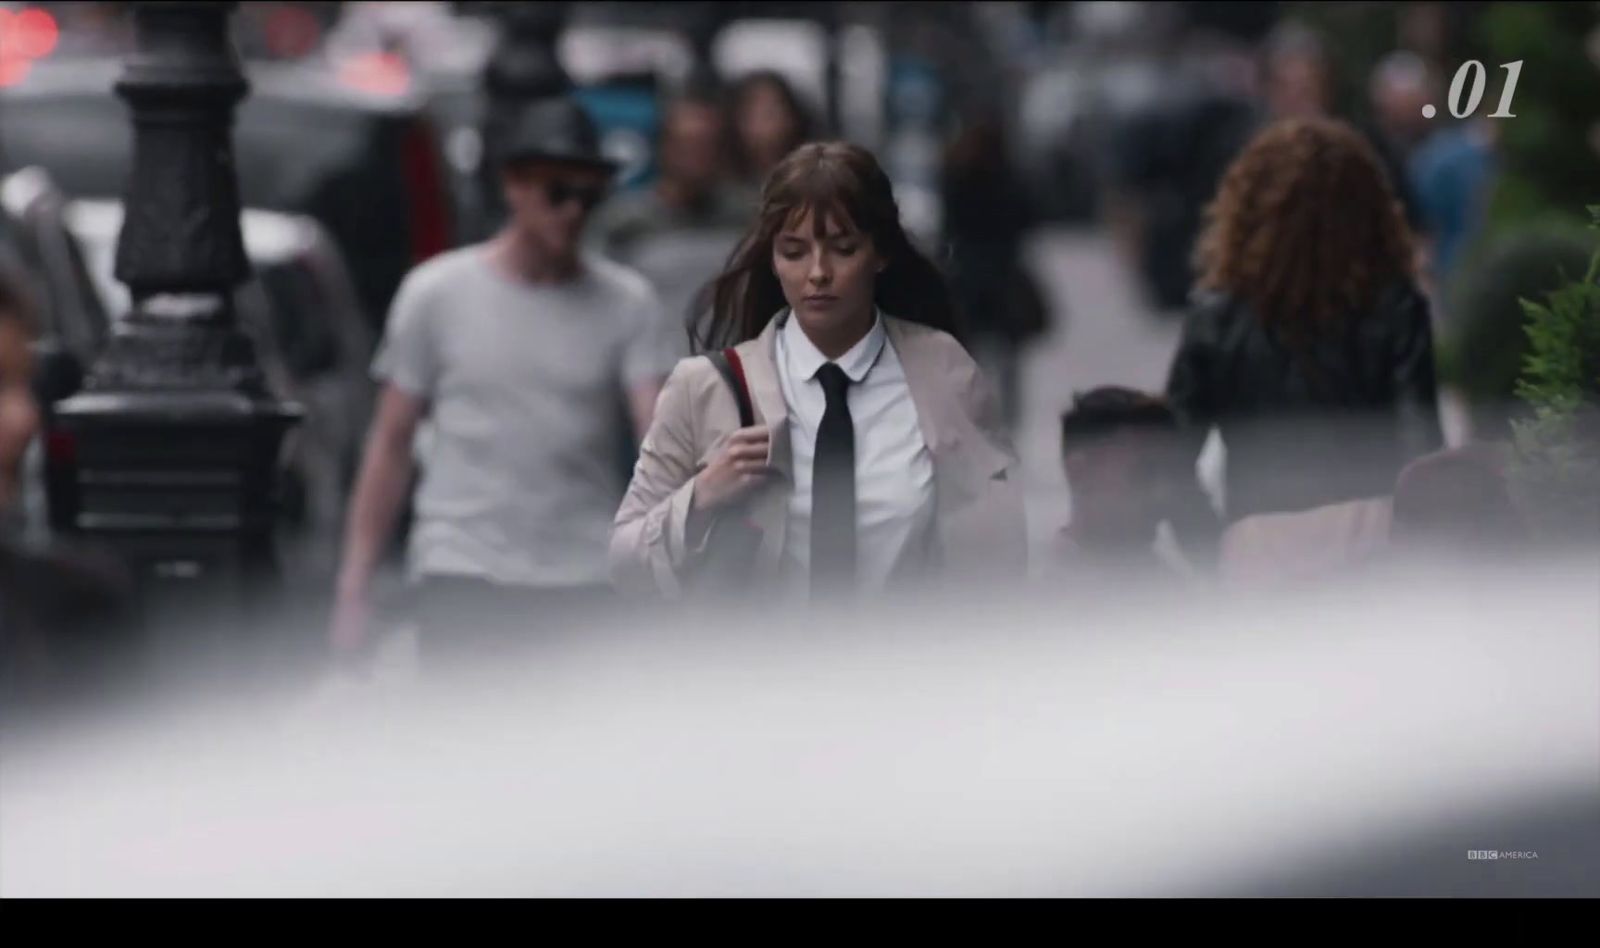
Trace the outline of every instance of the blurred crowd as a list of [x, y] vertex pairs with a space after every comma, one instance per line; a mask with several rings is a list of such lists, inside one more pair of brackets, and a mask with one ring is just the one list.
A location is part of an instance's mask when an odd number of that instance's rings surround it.
[[[745, 294], [768, 301], [737, 263], [786, 232], [760, 223], [800, 146], [842, 139], [863, 147], [882, 169], [908, 248], [896, 261], [931, 260], [955, 317], [947, 329], [978, 368], [990, 399], [973, 424], [1012, 456], [1025, 414], [1060, 415], [1053, 445], [1073, 513], [1031, 557], [1031, 577], [1096, 595], [1118, 581], [1187, 587], [1273, 588], [1375, 569], [1412, 548], [1512, 556], [1534, 538], [1510, 433], [1515, 376], [1489, 385], [1440, 373], [1480, 332], [1453, 289], [1479, 277], [1495, 199], [1518, 170], [1504, 149], [1513, 119], [1490, 118], [1507, 72], [1488, 61], [1489, 86], [1475, 114], [1455, 119], [1450, 80], [1494, 4], [1396, 3], [1355, 75], [1336, 10], [1290, 3], [817, 4], [730, 5], [552, 4], [542, 14], [491, 3], [243, 3], [233, 25], [253, 86], [236, 125], [246, 242], [257, 274], [241, 292], [240, 318], [258, 335], [273, 380], [313, 410], [286, 468], [286, 513], [307, 574], [335, 576], [333, 641], [351, 650], [382, 620], [384, 578], [440, 576], [420, 609], [437, 628], [472, 607], [568, 622], [607, 590], [606, 561], [618, 504], [660, 454], [661, 418], [687, 357], [714, 349], [703, 331]], [[26, 534], [50, 522], [49, 406], [74, 392], [127, 299], [110, 274], [127, 152], [125, 114], [108, 89], [131, 42], [121, 4], [5, 3], [0, 55], [0, 490], [13, 538], [0, 580], [14, 612]], [[1078, 392], [1069, 405], [1025, 405], [1024, 366], [1031, 347], [1099, 314], [1061, 311], [1026, 247], [1043, 229], [1104, 230], [1144, 293], [1150, 321], [1182, 320], [1161, 392], [1114, 384]], [[1539, 294], [1585, 272], [1595, 241], [1585, 236], [1497, 279], [1510, 298]], [[852, 158], [821, 158], [809, 196], [822, 244], [825, 207], [850, 207]], [[1197, 468], [1209, 437], [1225, 449], [1222, 483], [1208, 490]], [[49, 619], [5, 619], [8, 639], [48, 637]], [[692, 517], [666, 506], [645, 531], [692, 530]], [[1520, 337], [1524, 312], [1506, 305], [1495, 331]], [[1474, 402], [1461, 425], [1447, 418], [1452, 397]], [[893, 312], [878, 293], [884, 315], [935, 325], [928, 313]], [[540, 312], [538, 333], [512, 317]], [[844, 228], [881, 240], [864, 219]]]

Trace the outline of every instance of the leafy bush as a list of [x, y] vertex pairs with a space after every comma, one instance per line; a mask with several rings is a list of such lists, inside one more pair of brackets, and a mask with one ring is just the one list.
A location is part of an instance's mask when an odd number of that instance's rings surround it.
[[1512, 406], [1529, 351], [1520, 301], [1538, 298], [1564, 284], [1574, 274], [1582, 273], [1600, 241], [1583, 227], [1559, 221], [1544, 221], [1514, 228], [1493, 236], [1471, 250], [1463, 265], [1458, 267], [1447, 289], [1446, 324], [1441, 329], [1438, 349], [1441, 381], [1463, 392], [1473, 407], [1473, 431], [1483, 439], [1502, 439], [1510, 436], [1508, 411]]
[[[1529, 349], [1516, 395], [1532, 408], [1532, 417], [1513, 422], [1515, 457], [1512, 470], [1513, 487], [1535, 530], [1549, 537], [1600, 537], [1600, 252], [1594, 252], [1583, 276], [1545, 295], [1546, 303], [1521, 300]], [[1593, 227], [1600, 230], [1600, 204], [1589, 207]]]

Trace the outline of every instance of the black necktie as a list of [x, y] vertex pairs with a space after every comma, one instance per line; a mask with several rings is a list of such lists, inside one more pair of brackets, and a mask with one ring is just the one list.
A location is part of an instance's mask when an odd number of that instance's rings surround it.
[[817, 434], [813, 464], [810, 562], [812, 595], [853, 589], [856, 578], [856, 508], [854, 431], [847, 401], [849, 378], [839, 366], [831, 362], [823, 365], [816, 374], [826, 396], [826, 406]]

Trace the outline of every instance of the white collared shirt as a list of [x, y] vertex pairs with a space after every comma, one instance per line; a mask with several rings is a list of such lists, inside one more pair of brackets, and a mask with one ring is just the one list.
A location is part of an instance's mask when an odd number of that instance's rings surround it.
[[[867, 591], [881, 590], [898, 571], [921, 567], [931, 541], [935, 505], [933, 460], [923, 437], [902, 364], [887, 336], [880, 313], [867, 335], [836, 361], [852, 382], [846, 394], [853, 425], [856, 474], [858, 588]], [[783, 576], [794, 593], [809, 589], [809, 567], [812, 476], [817, 432], [826, 407], [826, 396], [815, 374], [828, 360], [807, 337], [796, 320], [786, 312], [775, 342], [779, 380], [787, 407], [795, 486], [789, 500], [785, 532]]]

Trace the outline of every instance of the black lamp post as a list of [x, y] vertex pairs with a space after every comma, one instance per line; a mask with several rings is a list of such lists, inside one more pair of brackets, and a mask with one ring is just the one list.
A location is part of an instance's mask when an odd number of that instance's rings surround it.
[[533, 101], [567, 94], [575, 90], [573, 81], [558, 61], [557, 45], [570, 11], [566, 2], [541, 3], [498, 3], [488, 7], [486, 11], [500, 22], [501, 36], [483, 71], [481, 82], [484, 109], [481, 131], [485, 157], [479, 169], [479, 180], [489, 219], [497, 226], [505, 211], [499, 176], [500, 157], [506, 133], [521, 109]]
[[204, 580], [204, 589], [238, 591], [271, 560], [275, 476], [282, 437], [302, 416], [301, 408], [276, 398], [266, 388], [253, 346], [237, 325], [232, 294], [250, 272], [240, 229], [240, 204], [232, 144], [233, 111], [249, 90], [227, 32], [232, 4], [148, 2], [135, 5], [137, 46], [114, 90], [131, 108], [134, 125], [133, 165], [124, 195], [125, 216], [117, 247], [115, 274], [131, 290], [132, 310], [119, 322], [81, 391], [55, 410], [69, 470], [63, 507], [68, 529], [104, 542], [124, 555], [143, 588], [161, 588], [165, 582]]
[[498, 5], [491, 10], [501, 23], [501, 37], [485, 69], [484, 88], [491, 102], [512, 107], [529, 101], [567, 93], [573, 89], [573, 82], [559, 63], [556, 47], [569, 15], [569, 4], [564, 1], [532, 4], [512, 3]]

